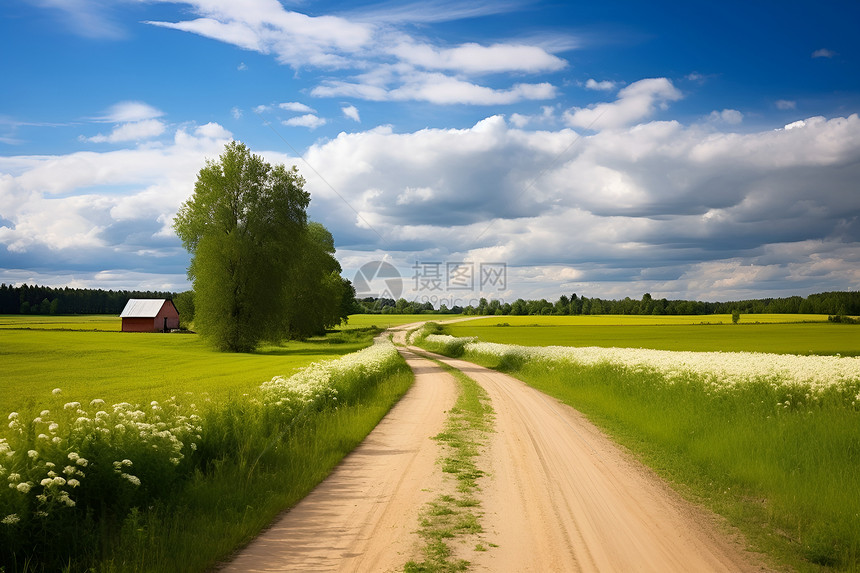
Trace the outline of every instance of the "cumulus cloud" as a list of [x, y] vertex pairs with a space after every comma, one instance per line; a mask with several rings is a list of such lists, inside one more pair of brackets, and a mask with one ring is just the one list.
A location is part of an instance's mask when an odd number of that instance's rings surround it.
[[561, 70], [567, 65], [565, 61], [537, 46], [510, 44], [495, 44], [488, 46], [472, 43], [467, 43], [451, 48], [440, 48], [427, 44], [420, 44], [405, 40], [390, 50], [402, 61], [415, 66], [429, 70], [448, 70], [475, 74], [513, 72], [535, 73]]
[[[338, 232], [339, 250], [374, 244], [402, 259], [500, 261], [527, 271], [537, 266], [576, 269], [569, 279], [598, 290], [591, 295], [632, 294], [628, 289], [707, 298], [723, 289], [720, 299], [752, 293], [755, 283], [740, 281], [732, 285], [709, 273], [732, 268], [733, 260], [771, 269], [773, 291], [794, 294], [814, 284], [846, 289], [846, 265], [860, 257], [860, 198], [853, 193], [853, 182], [860, 174], [860, 119], [855, 115], [845, 118], [811, 118], [790, 129], [741, 134], [727, 133], [671, 122], [652, 122], [582, 137], [569, 130], [528, 132], [493, 116], [468, 129], [430, 129], [401, 135], [385, 128], [340, 136], [311, 148], [306, 157], [384, 239], [372, 234], [351, 210], [312, 174], [307, 178], [316, 206], [315, 216]], [[803, 252], [791, 253], [796, 245], [804, 245]]]
[[739, 111], [732, 109], [725, 109], [721, 111], [712, 111], [708, 118], [710, 122], [720, 122], [732, 125], [736, 125], [742, 123], [743, 119], [743, 114]]
[[[766, 292], [771, 295], [853, 288], [860, 278], [860, 196], [853, 192], [860, 177], [860, 118], [856, 115], [832, 118], [810, 117], [775, 130], [734, 133], [722, 129], [735, 110], [721, 110], [718, 122], [684, 125], [676, 121], [639, 121], [583, 135], [571, 128], [522, 129], [530, 124], [496, 114], [464, 129], [427, 129], [399, 134], [388, 126], [344, 134], [312, 145], [302, 159], [259, 150], [272, 163], [298, 164], [312, 198], [309, 215], [333, 231], [347, 279], [358, 269], [349, 265], [388, 254], [408, 278], [415, 261], [505, 262], [509, 269], [508, 289], [494, 296], [557, 297], [561, 290], [594, 296], [656, 296], [724, 299]], [[16, 268], [44, 274], [51, 267], [64, 276], [94, 280], [98, 271], [151, 273], [168, 282], [183, 275], [188, 258], [170, 229], [173, 214], [192, 191], [195, 177], [206, 158], [216, 158], [232, 135], [220, 124], [175, 129], [172, 142], [100, 152], [81, 152], [58, 156], [0, 156], [0, 256], [6, 277]], [[655, 109], [671, 90], [645, 84]], [[640, 97], [635, 92], [618, 95], [618, 100]]]
[[286, 102], [278, 104], [278, 108], [285, 110], [300, 113], [317, 113], [314, 109], [306, 105], [299, 102]]
[[110, 123], [124, 123], [135, 122], [153, 119], [163, 116], [163, 112], [144, 102], [136, 101], [123, 101], [113, 105], [102, 115], [95, 120]]
[[439, 73], [410, 73], [398, 87], [391, 88], [367, 78], [361, 78], [359, 82], [339, 81], [328, 81], [312, 90], [312, 95], [319, 97], [347, 96], [376, 101], [424, 101], [440, 105], [461, 104], [484, 105], [499, 104], [511, 104], [526, 100], [544, 100], [556, 97], [557, 87], [545, 82], [537, 84], [519, 83], [507, 89], [494, 89]]
[[603, 91], [610, 91], [616, 88], [617, 83], [609, 80], [599, 81], [599, 82], [593, 79], [587, 79], [585, 86], [587, 89]]
[[[102, 153], [79, 152], [58, 156], [24, 156], [0, 158], [0, 259], [6, 276], [18, 268], [41, 277], [49, 269], [65, 277], [92, 276], [108, 268], [118, 273], [150, 273], [149, 281], [159, 281], [161, 276], [182, 277], [188, 258], [171, 229], [173, 214], [192, 191], [196, 175], [206, 158], [216, 158], [232, 135], [221, 126], [212, 123], [201, 126], [180, 128], [174, 132], [173, 142], [165, 146], [122, 149]], [[184, 288], [184, 281], [171, 282], [173, 288]]]
[[111, 132], [105, 135], [100, 133], [91, 137], [81, 139], [96, 143], [115, 143], [146, 140], [162, 135], [166, 129], [166, 124], [157, 118], [164, 116], [163, 112], [143, 102], [137, 101], [123, 101], [112, 106], [102, 115], [93, 119], [97, 122], [110, 123], [116, 124]]
[[306, 127], [312, 129], [319, 127], [326, 124], [327, 120], [310, 113], [288, 119], [282, 122], [285, 126], [300, 127]]
[[342, 106], [341, 110], [345, 117], [349, 118], [356, 122], [361, 122], [359, 111], [355, 106], [352, 105]]
[[615, 102], [598, 104], [585, 108], [576, 107], [565, 112], [565, 119], [567, 124], [574, 127], [597, 130], [622, 127], [634, 123], [652, 116], [657, 109], [667, 109], [669, 102], [676, 101], [683, 97], [680, 91], [675, 88], [671, 81], [665, 78], [653, 78], [640, 80], [620, 90]]
[[137, 141], [156, 137], [164, 133], [166, 126], [162, 121], [155, 119], [150, 119], [123, 124], [115, 127], [112, 132], [106, 135], [100, 134], [86, 139], [91, 142], [100, 143], [105, 142], [114, 143], [130, 141]]

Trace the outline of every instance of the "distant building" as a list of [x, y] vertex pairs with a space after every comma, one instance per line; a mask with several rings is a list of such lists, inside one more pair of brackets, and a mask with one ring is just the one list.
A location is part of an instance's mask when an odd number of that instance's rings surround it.
[[166, 332], [170, 330], [179, 328], [179, 314], [172, 301], [165, 299], [130, 299], [120, 315], [122, 319], [122, 332]]

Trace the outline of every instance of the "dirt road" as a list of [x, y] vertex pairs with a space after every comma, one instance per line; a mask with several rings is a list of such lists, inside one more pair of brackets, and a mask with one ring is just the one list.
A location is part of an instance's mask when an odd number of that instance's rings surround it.
[[[473, 570], [499, 572], [602, 571], [764, 571], [756, 559], [715, 529], [713, 517], [683, 501], [649, 471], [633, 461], [574, 410], [508, 376], [461, 360], [443, 359], [479, 382], [490, 395], [495, 413], [494, 429], [481, 460], [488, 475], [481, 480], [482, 539], [488, 551], [465, 550]], [[455, 381], [435, 364], [403, 351], [416, 375], [416, 384], [359, 448], [347, 457], [334, 474], [237, 557], [225, 571], [400, 571], [409, 559], [420, 558], [420, 540], [415, 532], [422, 507], [446, 487], [436, 462], [439, 445], [429, 438], [439, 432], [456, 395]]]

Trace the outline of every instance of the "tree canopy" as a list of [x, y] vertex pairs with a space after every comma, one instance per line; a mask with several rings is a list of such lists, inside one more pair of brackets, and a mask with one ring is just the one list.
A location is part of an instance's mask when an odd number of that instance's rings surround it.
[[241, 143], [235, 141], [227, 144], [218, 161], [208, 160], [199, 173], [192, 197], [181, 206], [173, 225], [184, 246], [192, 255], [188, 273], [194, 287], [195, 328], [219, 349], [231, 351], [249, 351], [265, 340], [279, 341], [290, 333], [291, 287], [303, 278], [296, 275], [309, 243], [306, 211], [310, 198], [303, 188], [305, 182], [295, 167], [272, 166]]

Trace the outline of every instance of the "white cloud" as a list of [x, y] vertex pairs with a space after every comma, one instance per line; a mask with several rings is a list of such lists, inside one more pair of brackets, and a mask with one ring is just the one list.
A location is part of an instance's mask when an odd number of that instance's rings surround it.
[[[503, 41], [488, 45], [467, 43], [451, 47], [435, 45], [415, 38], [381, 21], [350, 19], [338, 16], [314, 17], [285, 9], [280, 3], [267, 0], [231, 4], [218, 0], [191, 0], [181, 3], [190, 5], [199, 18], [180, 22], [149, 21], [149, 24], [202, 35], [246, 49], [274, 56], [279, 62], [296, 68], [339, 69], [357, 70], [361, 75], [348, 79], [326, 79], [311, 91], [315, 97], [349, 97], [380, 101], [404, 101], [412, 99], [442, 104], [507, 104], [529, 99], [550, 99], [556, 96], [556, 88], [548, 83], [518, 83], [507, 88], [483, 86], [470, 81], [470, 76], [488, 74], [512, 73], [517, 74], [559, 71], [568, 63], [551, 52], [568, 50], [576, 44], [569, 38], [539, 38], [530, 43]], [[389, 76], [384, 82], [379, 79], [379, 70]], [[452, 12], [466, 13], [459, 7]]]
[[123, 101], [112, 106], [107, 110], [105, 114], [95, 119], [98, 121], [113, 123], [121, 123], [136, 122], [158, 118], [164, 115], [164, 113], [144, 102], [136, 101]]
[[784, 110], [792, 110], [796, 109], [796, 102], [791, 100], [777, 100], [775, 103], [777, 109]]
[[201, 17], [193, 20], [178, 22], [151, 21], [146, 23], [159, 26], [194, 33], [264, 54], [273, 54], [280, 62], [297, 68], [310, 65], [323, 68], [341, 67], [349, 64], [348, 56], [368, 45], [372, 38], [373, 27], [368, 24], [353, 22], [334, 16], [315, 17], [284, 9], [280, 3], [268, 0], [257, 0], [239, 3], [227, 3], [217, 0], [193, 0], [186, 3]]
[[248, 68], [248, 66], [243, 62], [241, 62], [237, 67], [237, 71], [246, 71]]
[[317, 116], [313, 114], [305, 114], [305, 115], [294, 117], [286, 120], [282, 122], [284, 125], [296, 127], [306, 127], [312, 129], [319, 127], [326, 124], [326, 119]]
[[476, 74], [510, 72], [532, 73], [562, 70], [567, 65], [564, 60], [549, 53], [537, 46], [510, 44], [495, 44], [488, 46], [472, 43], [463, 44], [453, 48], [440, 48], [427, 44], [420, 44], [405, 40], [391, 50], [403, 62], [429, 70], [446, 70]]
[[369, 83], [355, 83], [343, 81], [330, 81], [312, 90], [312, 95], [319, 97], [343, 96], [360, 98], [375, 101], [424, 101], [440, 105], [463, 104], [482, 105], [501, 104], [511, 104], [526, 100], [542, 100], [556, 98], [557, 88], [550, 83], [529, 84], [519, 83], [507, 89], [493, 89], [439, 73], [413, 73], [403, 79], [403, 84], [395, 88]]
[[531, 115], [527, 115], [516, 113], [511, 114], [510, 119], [511, 124], [519, 128], [523, 128], [532, 125], [552, 125], [557, 121], [556, 114], [556, 109], [552, 106], [542, 106], [540, 114]]
[[99, 143], [107, 142], [114, 143], [132, 141], [137, 141], [154, 138], [164, 133], [166, 126], [162, 121], [155, 119], [137, 121], [116, 126], [110, 134], [106, 135], [101, 134], [88, 138], [88, 141]]
[[816, 50], [812, 53], [812, 58], [831, 58], [836, 57], [837, 53], [831, 50], [824, 48]]
[[352, 105], [342, 106], [341, 110], [345, 117], [349, 118], [356, 122], [361, 122], [359, 111], [355, 106]]
[[637, 81], [619, 91], [616, 101], [611, 103], [601, 103], [585, 108], [573, 108], [565, 113], [565, 119], [568, 125], [596, 130], [616, 128], [632, 124], [653, 115], [657, 108], [666, 109], [669, 102], [676, 101], [683, 97], [680, 91], [675, 88], [671, 81], [665, 78], [651, 78]]
[[243, 110], [237, 107], [233, 107], [231, 110], [231, 115], [234, 119], [238, 120], [239, 118], [240, 120], [243, 115]]
[[286, 102], [278, 104], [279, 108], [284, 110], [291, 111], [299, 113], [317, 113], [314, 109], [306, 105], [299, 102]]
[[[860, 174], [860, 118], [854, 116], [833, 119], [811, 118], [795, 129], [738, 134], [669, 122], [652, 122], [582, 137], [569, 130], [528, 132], [513, 128], [500, 117], [491, 117], [466, 130], [430, 129], [401, 135], [385, 129], [344, 135], [311, 148], [306, 157], [384, 238], [384, 243], [356, 219], [355, 213], [313, 175], [307, 177], [314, 200], [314, 216], [336, 231], [340, 248], [374, 244], [405, 260], [494, 260], [528, 270], [549, 265], [576, 270], [563, 280], [580, 282], [599, 296], [633, 288], [685, 297], [712, 296], [722, 285], [733, 296], [753, 288], [743, 281], [730, 285], [706, 276], [708, 270], [737, 259], [756, 266], [774, 267], [758, 277], [779, 277], [766, 287], [795, 294], [813, 284], [847, 289], [845, 268], [860, 258], [860, 231], [853, 222], [860, 213], [860, 198], [853, 193], [853, 183]], [[560, 294], [547, 281], [518, 285], [518, 296], [533, 296], [541, 287]], [[821, 284], [808, 277], [827, 260], [831, 268]], [[792, 245], [807, 244], [805, 252], [791, 256]], [[779, 261], [767, 253], [781, 252]]]
[[712, 111], [708, 119], [712, 122], [720, 122], [732, 125], [737, 125], [743, 122], [743, 114], [737, 110], [731, 109], [725, 109], [721, 111]]
[[170, 229], [172, 216], [192, 191], [196, 174], [207, 159], [217, 156], [231, 136], [220, 124], [207, 125], [177, 130], [171, 145], [116, 150], [102, 153], [80, 152], [60, 156], [0, 157], [0, 211], [8, 222], [0, 227], [0, 254], [5, 269], [28, 268], [37, 273], [38, 269], [51, 268], [59, 271], [77, 269], [89, 275], [103, 269], [149, 269], [154, 276], [163, 273], [183, 274], [187, 257]]
[[617, 83], [609, 80], [604, 80], [599, 82], [593, 79], [589, 79], [586, 81], [585, 88], [593, 90], [610, 91], [616, 88]]

